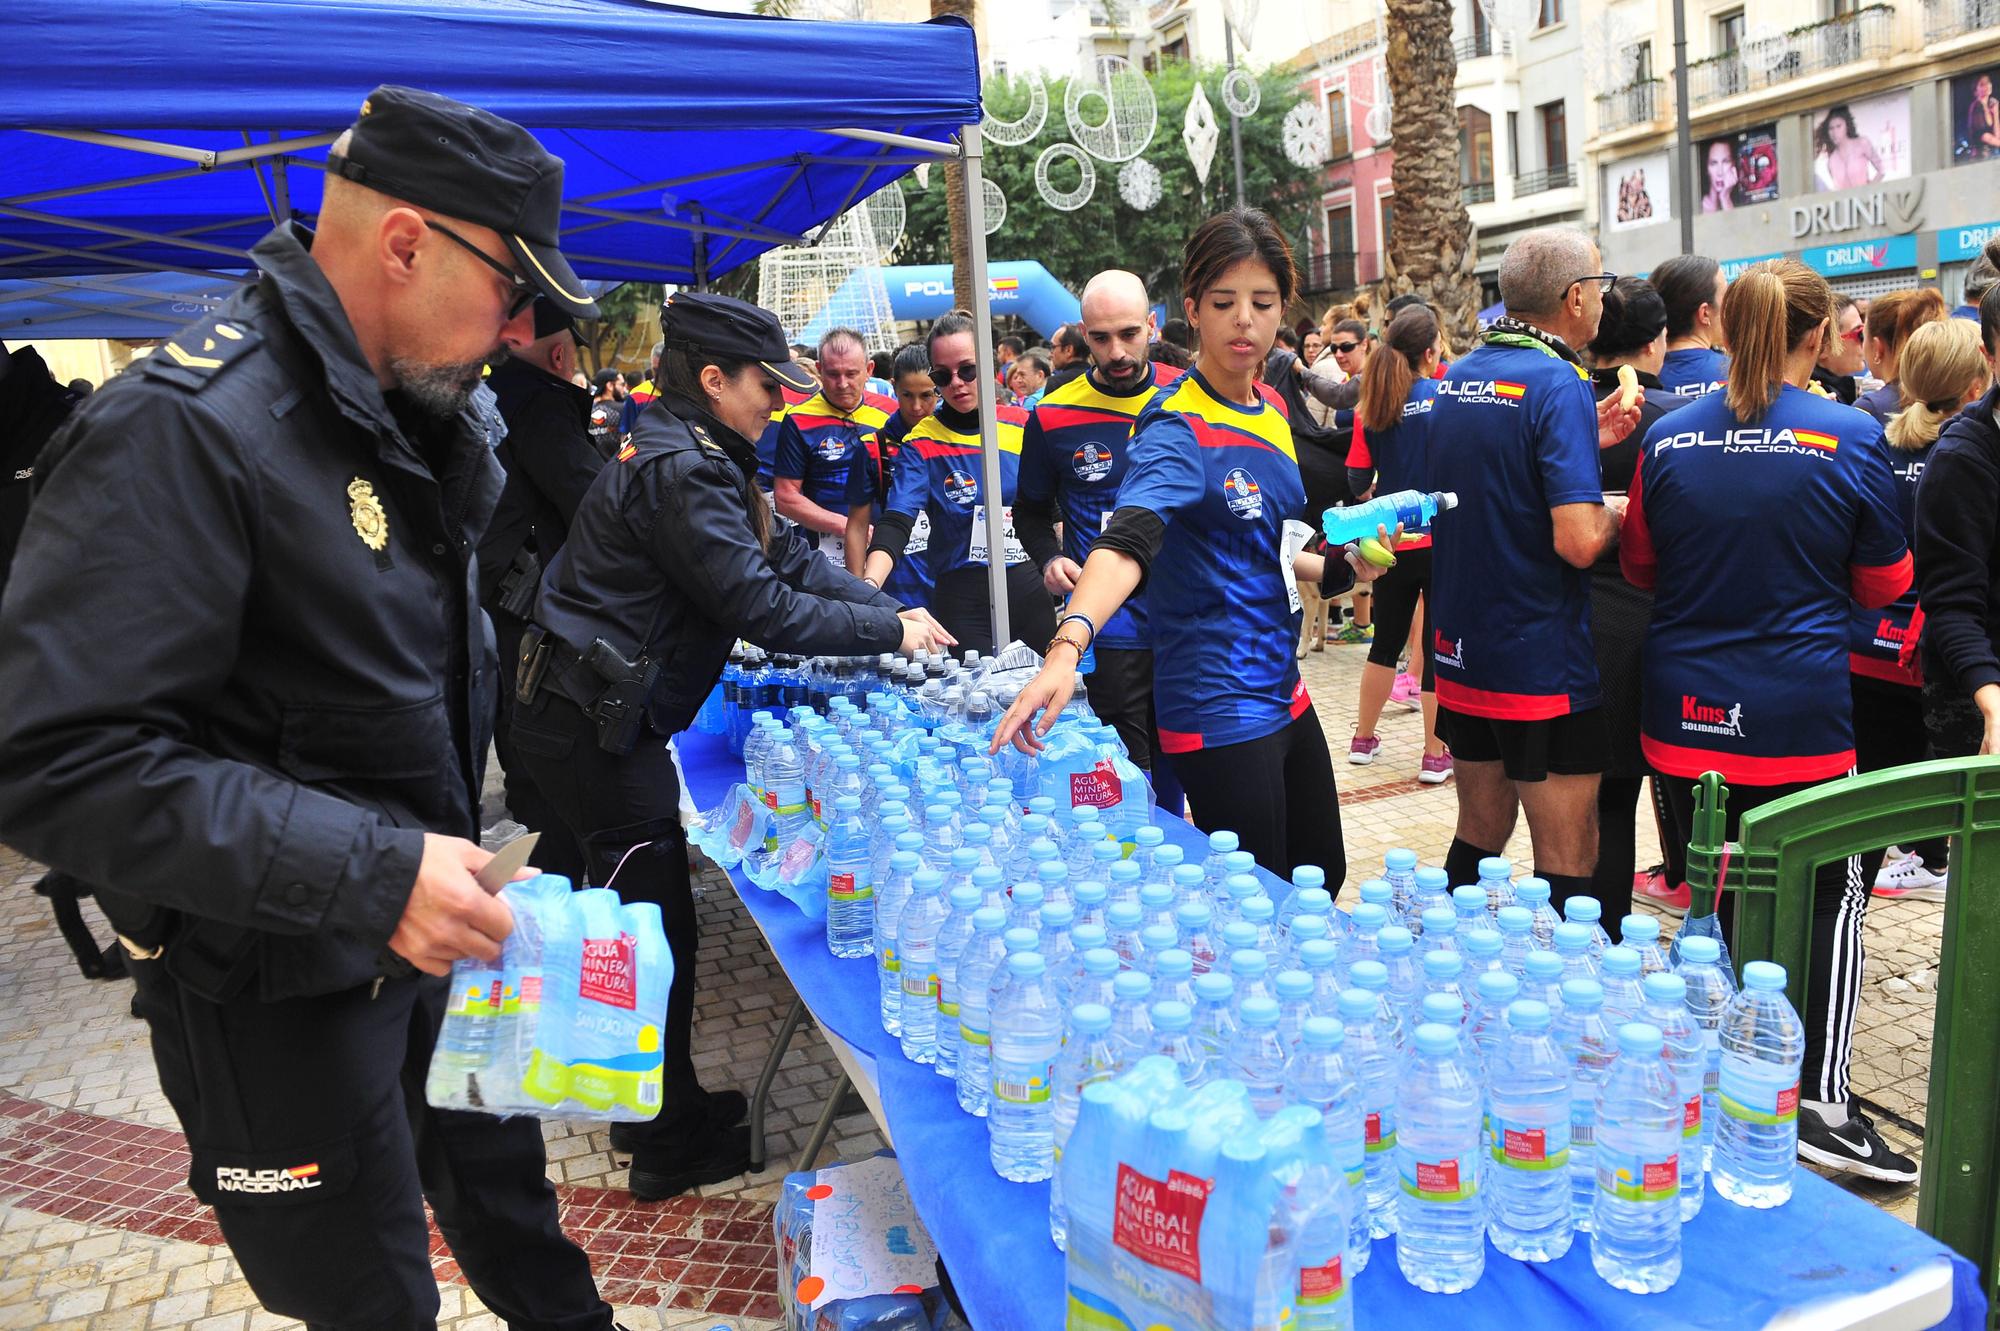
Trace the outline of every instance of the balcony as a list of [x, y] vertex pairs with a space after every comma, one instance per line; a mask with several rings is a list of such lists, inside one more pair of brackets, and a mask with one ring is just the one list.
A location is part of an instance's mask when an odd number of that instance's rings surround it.
[[1576, 167], [1571, 163], [1515, 175], [1513, 192], [1516, 198], [1577, 186], [1579, 178]]
[[1655, 78], [1634, 83], [1597, 96], [1597, 133], [1607, 134], [1638, 126], [1651, 124], [1665, 117], [1665, 80]]
[[[1700, 105], [1748, 92], [1768, 89], [1864, 60], [1888, 56], [1893, 46], [1894, 6], [1878, 4], [1836, 18], [1794, 29], [1784, 35], [1692, 63], [1688, 67], [1690, 103]], [[2000, 7], [2000, 0], [1955, 0], [1959, 9]]]
[[1302, 292], [1314, 295], [1352, 290], [1357, 286], [1356, 273], [1357, 253], [1350, 251], [1335, 251], [1308, 255], [1302, 275]]
[[1461, 65], [1472, 60], [1496, 55], [1512, 55], [1515, 51], [1514, 36], [1510, 33], [1495, 34], [1489, 30], [1483, 30], [1473, 35], [1457, 38], [1454, 42], [1455, 61]]
[[1461, 190], [1463, 202], [1467, 206], [1494, 202], [1496, 195], [1496, 185], [1491, 181], [1462, 183]]
[[1923, 24], [1925, 44], [1934, 44], [2000, 27], [2000, 0], [1925, 0]]

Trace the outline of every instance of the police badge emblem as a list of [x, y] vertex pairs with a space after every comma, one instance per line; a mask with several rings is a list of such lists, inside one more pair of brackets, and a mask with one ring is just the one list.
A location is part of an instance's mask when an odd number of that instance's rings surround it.
[[359, 537], [370, 550], [378, 553], [385, 549], [388, 542], [388, 524], [385, 510], [373, 490], [371, 483], [356, 477], [347, 487], [346, 492], [350, 502], [352, 524]]

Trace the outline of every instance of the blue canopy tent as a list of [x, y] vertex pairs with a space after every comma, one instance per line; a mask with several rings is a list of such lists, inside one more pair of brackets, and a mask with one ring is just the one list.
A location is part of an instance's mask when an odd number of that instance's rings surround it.
[[[584, 279], [657, 281], [702, 286], [774, 246], [808, 244], [827, 222], [920, 163], [953, 159], [964, 163], [979, 359], [992, 366], [982, 184], [978, 52], [964, 23], [826, 23], [709, 13], [639, 0], [141, 0], [12, 0], [0, 19], [0, 281], [174, 272], [208, 280], [249, 267], [248, 248], [278, 220], [315, 217], [325, 148], [356, 116], [362, 97], [380, 83], [404, 83], [454, 96], [525, 125], [567, 164], [563, 252]], [[1000, 491], [991, 373], [981, 376], [988, 492]], [[829, 97], [826, 69], [904, 70], [908, 76], [846, 82]], [[993, 568], [996, 637], [1008, 639], [1003, 566]], [[36, 292], [76, 314], [73, 288]]]

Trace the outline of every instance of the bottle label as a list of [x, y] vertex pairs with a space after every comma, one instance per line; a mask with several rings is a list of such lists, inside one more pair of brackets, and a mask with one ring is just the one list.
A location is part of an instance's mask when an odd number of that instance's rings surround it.
[[1101, 809], [1112, 808], [1123, 801], [1122, 782], [1110, 759], [1100, 759], [1091, 769], [1070, 775], [1071, 805], [1088, 805]]
[[628, 1010], [636, 1008], [636, 937], [629, 933], [622, 933], [614, 938], [583, 938], [579, 995], [585, 999]]
[[1469, 1201], [1478, 1195], [1477, 1169], [1463, 1169], [1461, 1160], [1455, 1157], [1432, 1160], [1417, 1159], [1412, 1156], [1405, 1161], [1400, 1170], [1402, 1192], [1423, 1202], [1438, 1203]]
[[1202, 1279], [1198, 1235], [1212, 1183], [1174, 1169], [1163, 1182], [1119, 1164], [1112, 1240], [1116, 1246], [1153, 1266], [1197, 1282]]
[[1623, 1201], [1655, 1203], [1677, 1200], [1679, 1191], [1678, 1155], [1671, 1155], [1663, 1160], [1647, 1160], [1636, 1154], [1621, 1152], [1600, 1144], [1594, 1157], [1599, 1190]]
[[1504, 1167], [1529, 1171], [1559, 1170], [1567, 1168], [1569, 1161], [1570, 1133], [1568, 1122], [1532, 1126], [1508, 1120], [1504, 1115], [1492, 1119], [1491, 1152], [1493, 1160]]
[[1794, 1072], [1788, 1085], [1764, 1072], [1768, 1066], [1737, 1057], [1725, 1057], [1720, 1068], [1718, 1088], [1719, 1105], [1723, 1113], [1739, 1121], [1768, 1126], [1796, 1123], [1799, 1085]]
[[[980, 1047], [990, 1047], [990, 1034], [986, 1031], [975, 1028], [967, 1025], [961, 1020], [959, 1027], [961, 1041], [965, 1046]], [[953, 1005], [954, 1011], [957, 1011], [957, 1005]]]
[[1337, 1255], [1324, 1266], [1300, 1268], [1297, 1302], [1300, 1307], [1321, 1308], [1335, 1304], [1346, 1292], [1341, 1256]]
[[938, 976], [933, 972], [926, 972], [921, 966], [910, 969], [906, 969], [901, 972], [901, 984], [904, 995], [911, 998], [935, 1000], [938, 992]]
[[744, 800], [737, 806], [737, 816], [731, 831], [730, 840], [732, 847], [740, 851], [748, 840], [753, 827], [755, 812], [754, 804], [749, 800]]
[[1052, 1065], [1045, 1063], [1028, 1068], [1013, 1067], [1003, 1071], [996, 1068], [991, 1079], [991, 1092], [994, 1100], [1017, 1105], [1036, 1105], [1050, 1103], [1052, 1096]]
[[854, 872], [837, 872], [829, 874], [829, 899], [835, 902], [850, 903], [868, 900], [873, 897], [872, 886], [864, 880], [858, 881]]
[[882, 970], [889, 973], [899, 973], [901, 968], [900, 960], [893, 947], [885, 946], [879, 950], [879, 963]]
[[1682, 1135], [1684, 1139], [1694, 1139], [1699, 1137], [1702, 1129], [1702, 1111], [1703, 1095], [1698, 1091], [1686, 1101], [1683, 1111], [1683, 1120]]
[[1385, 1107], [1377, 1111], [1369, 1112], [1364, 1119], [1364, 1143], [1366, 1153], [1371, 1155], [1393, 1150], [1396, 1144], [1396, 1130], [1393, 1110]]
[[956, 1020], [960, 1012], [960, 1007], [958, 1003], [946, 997], [942, 979], [935, 981], [934, 990], [939, 1017]]

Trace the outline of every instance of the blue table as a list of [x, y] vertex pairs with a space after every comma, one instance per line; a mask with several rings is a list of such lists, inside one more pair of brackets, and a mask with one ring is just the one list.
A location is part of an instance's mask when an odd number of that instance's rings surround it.
[[[1748, 1211], [1710, 1194], [1700, 1215], [1684, 1229], [1686, 1273], [1674, 1290], [1648, 1298], [1612, 1290], [1591, 1269], [1587, 1240], [1557, 1263], [1532, 1266], [1490, 1254], [1485, 1276], [1473, 1291], [1457, 1296], [1427, 1295], [1406, 1284], [1395, 1265], [1394, 1239], [1378, 1240], [1367, 1271], [1355, 1281], [1357, 1319], [1361, 1325], [1398, 1328], [1442, 1325], [1520, 1327], [1576, 1326], [1654, 1331], [1664, 1327], [1758, 1327], [1819, 1301], [1870, 1295], [1889, 1305], [1905, 1305], [1904, 1319], [1885, 1325], [1911, 1325], [1907, 1290], [1941, 1281], [1947, 1263], [1952, 1296], [1948, 1326], [1980, 1331], [1986, 1307], [1975, 1266], [1933, 1239], [1803, 1169], [1793, 1202], [1775, 1211]], [[952, 1087], [929, 1068], [910, 1064], [879, 1024], [878, 990], [872, 959], [836, 959], [827, 950], [823, 922], [806, 919], [792, 903], [732, 872], [731, 879], [800, 996], [821, 1026], [875, 1061], [881, 1105], [913, 1202], [947, 1264], [970, 1321], [980, 1331], [1051, 1331], [1064, 1325], [1064, 1260], [1047, 1235], [1048, 1185], [1003, 1182], [989, 1166], [986, 1123], [959, 1110]], [[676, 741], [691, 797], [699, 808], [711, 808], [744, 773], [720, 738], [688, 733]], [[1169, 821], [1166, 835], [1198, 859], [1206, 844], [1192, 826]], [[1844, 1326], [1857, 1322], [1860, 1303], [1821, 1319], [1809, 1315], [1790, 1324]]]

